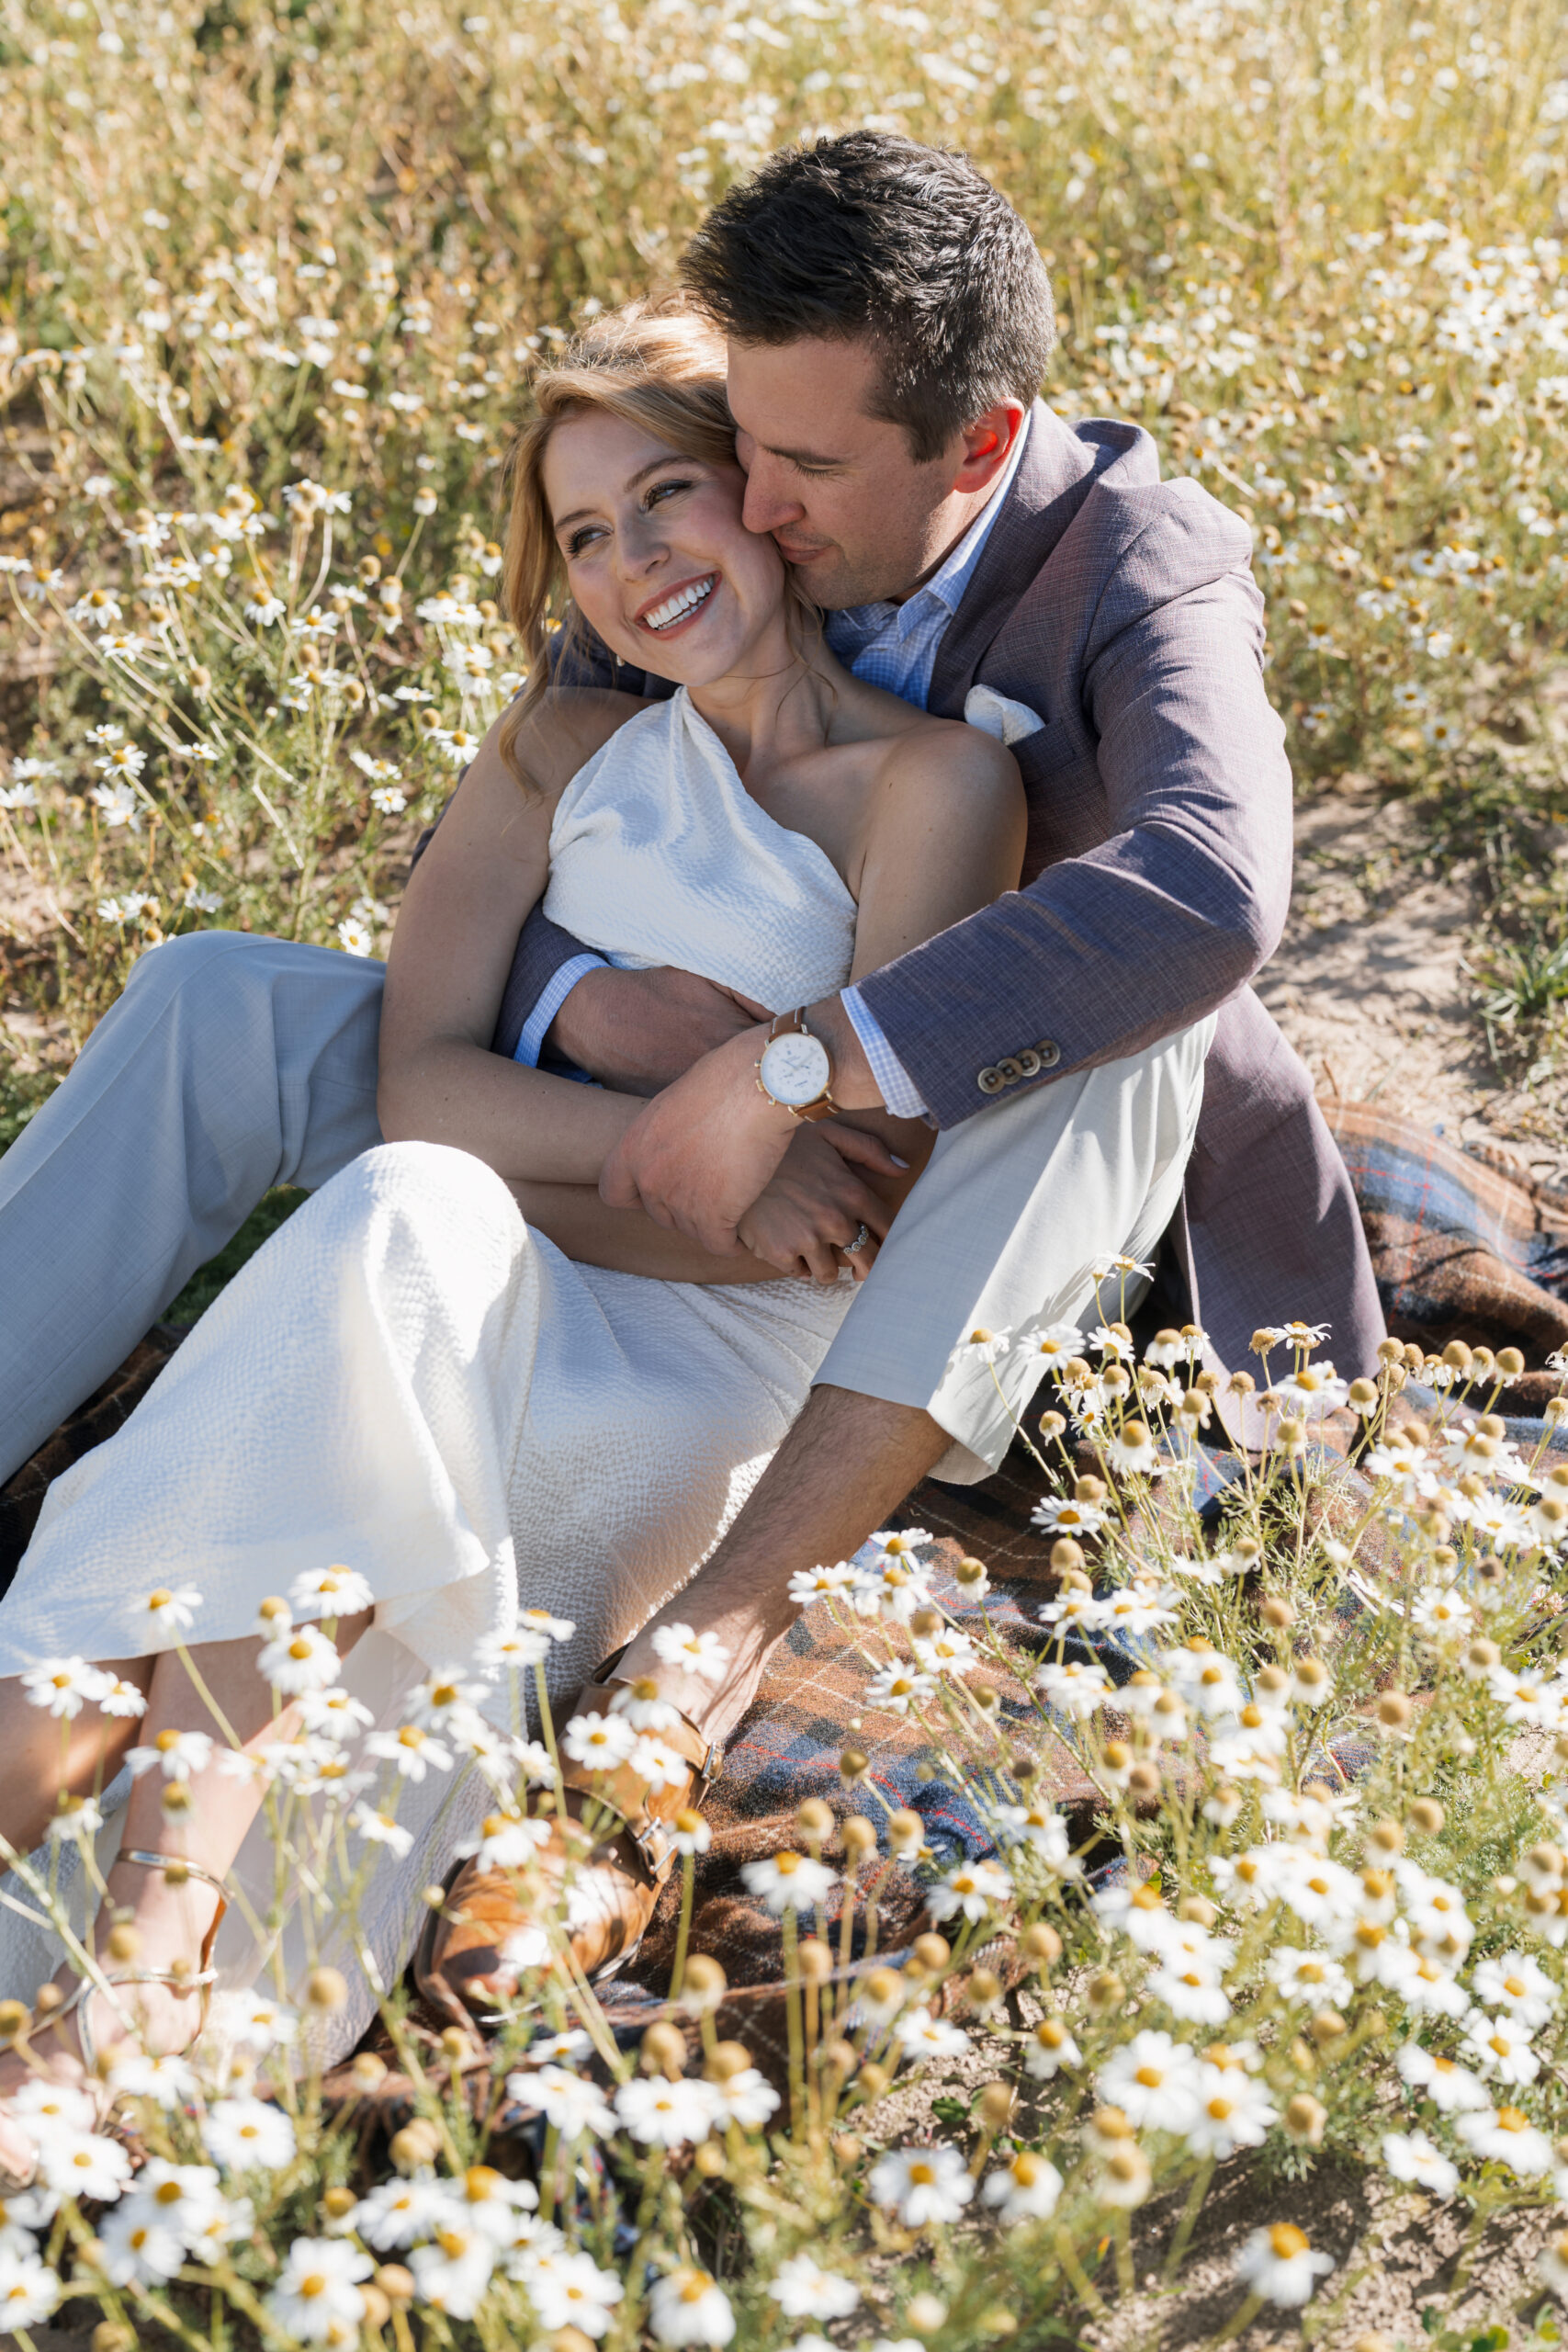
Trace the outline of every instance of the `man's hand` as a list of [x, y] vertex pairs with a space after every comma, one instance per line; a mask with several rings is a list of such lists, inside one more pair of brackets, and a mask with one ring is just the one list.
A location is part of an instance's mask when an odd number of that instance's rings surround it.
[[[600, 1183], [601, 1197], [611, 1206], [641, 1205], [656, 1223], [679, 1231], [718, 1256], [736, 1250], [738, 1223], [772, 1181], [799, 1125], [788, 1111], [770, 1102], [756, 1087], [755, 1067], [766, 1040], [766, 1027], [754, 1026], [706, 1054], [636, 1117], [604, 1163]], [[871, 1108], [880, 1102], [852, 1026], [836, 998], [807, 1009], [807, 1025], [827, 1043], [833, 1063], [833, 1098], [846, 1108]]]
[[600, 1196], [611, 1206], [641, 1205], [657, 1224], [680, 1231], [716, 1255], [736, 1250], [738, 1222], [770, 1183], [798, 1125], [789, 1112], [772, 1103], [756, 1088], [754, 1068], [767, 1032], [755, 1026], [707, 1054], [638, 1114], [605, 1162], [600, 1179]]
[[585, 974], [570, 991], [548, 1032], [547, 1042], [554, 1050], [607, 1086], [623, 1092], [653, 1095], [671, 1085], [702, 1057], [767, 1018], [767, 1009], [702, 977], [670, 967], [628, 972], [605, 967]]

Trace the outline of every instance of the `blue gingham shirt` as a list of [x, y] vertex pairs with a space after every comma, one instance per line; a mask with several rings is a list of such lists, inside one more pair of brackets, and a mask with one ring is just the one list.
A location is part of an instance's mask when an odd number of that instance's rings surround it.
[[[1021, 461], [1029, 429], [1027, 416], [986, 506], [935, 573], [902, 603], [883, 602], [829, 612], [824, 622], [828, 646], [854, 675], [923, 709], [927, 704], [938, 650], [966, 591]], [[840, 999], [862, 1046], [884, 1104], [895, 1116], [926, 1117], [925, 1102], [856, 988], [845, 986]], [[516, 1061], [536, 1067], [547, 1030], [577, 981], [604, 960], [587, 952], [560, 967], [533, 1009], [514, 1052]]]

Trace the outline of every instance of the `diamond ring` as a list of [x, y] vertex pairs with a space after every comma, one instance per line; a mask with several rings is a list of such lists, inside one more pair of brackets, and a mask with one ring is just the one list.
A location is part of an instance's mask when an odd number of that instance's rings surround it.
[[866, 1247], [872, 1237], [869, 1228], [863, 1221], [859, 1224], [853, 1238], [842, 1248], [846, 1256], [852, 1257]]

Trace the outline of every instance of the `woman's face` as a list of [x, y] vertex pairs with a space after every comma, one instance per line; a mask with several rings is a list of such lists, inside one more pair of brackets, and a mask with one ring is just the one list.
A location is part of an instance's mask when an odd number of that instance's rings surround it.
[[647, 428], [592, 410], [561, 424], [551, 436], [543, 461], [543, 481], [571, 594], [581, 613], [622, 662], [688, 685], [710, 684], [740, 667], [784, 611], [784, 566], [771, 537], [749, 533], [740, 521], [746, 479], [737, 464], [718, 466], [676, 453]]

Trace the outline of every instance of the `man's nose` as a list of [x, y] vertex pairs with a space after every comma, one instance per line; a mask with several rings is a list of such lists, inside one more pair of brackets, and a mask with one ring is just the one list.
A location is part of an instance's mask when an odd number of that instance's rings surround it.
[[802, 518], [806, 510], [776, 463], [761, 451], [755, 452], [747, 479], [742, 514], [744, 527], [757, 535], [775, 531]]

